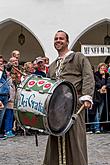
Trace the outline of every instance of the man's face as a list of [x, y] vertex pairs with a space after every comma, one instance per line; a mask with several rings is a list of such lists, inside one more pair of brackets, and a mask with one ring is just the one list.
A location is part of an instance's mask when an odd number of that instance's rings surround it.
[[14, 66], [18, 66], [19, 64], [18, 59], [15, 58], [17, 57], [13, 57], [10, 59], [10, 63]]
[[57, 51], [59, 51], [63, 50], [68, 47], [68, 42], [66, 36], [67, 35], [63, 32], [57, 32], [54, 38], [54, 46]]
[[44, 63], [45, 62], [41, 61], [37, 63], [38, 67], [38, 68], [43, 69], [44, 69], [45, 65], [44, 67]]
[[16, 50], [17, 51], [13, 51], [12, 56], [12, 57], [16, 57], [18, 60], [20, 57], [20, 52]]

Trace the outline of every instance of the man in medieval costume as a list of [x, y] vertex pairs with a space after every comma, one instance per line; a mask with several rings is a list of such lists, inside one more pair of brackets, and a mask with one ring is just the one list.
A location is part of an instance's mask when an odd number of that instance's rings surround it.
[[[77, 93], [78, 100], [77, 107], [75, 111], [76, 114], [77, 112], [81, 106], [81, 104], [83, 104], [85, 109], [91, 108], [92, 104], [92, 98], [94, 91], [94, 78], [91, 66], [88, 60], [84, 55], [79, 52], [76, 53], [68, 49], [69, 39], [69, 37], [67, 33], [61, 30], [55, 34], [54, 41], [54, 46], [58, 53], [58, 58], [50, 65], [49, 70], [49, 77], [53, 79], [61, 79], [66, 80], [72, 83], [76, 89]], [[86, 136], [85, 117], [85, 111], [81, 111], [78, 116], [75, 122], [67, 132], [64, 136], [59, 137], [51, 135], [50, 134], [48, 140], [47, 144], [45, 156], [43, 165], [88, 165], [87, 152]]]

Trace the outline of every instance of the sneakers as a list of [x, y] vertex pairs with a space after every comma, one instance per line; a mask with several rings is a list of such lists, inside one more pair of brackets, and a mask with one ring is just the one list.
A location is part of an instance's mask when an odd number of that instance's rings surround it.
[[4, 140], [8, 138], [6, 137], [8, 136], [0, 134], [0, 140]]
[[9, 131], [4, 134], [6, 135], [0, 134], [0, 140], [4, 140], [8, 138], [14, 137], [16, 135], [12, 133], [14, 132], [11, 131]]
[[100, 134], [101, 133], [100, 130], [98, 130], [94, 132], [96, 133], [94, 134]]
[[10, 138], [15, 136], [15, 133], [14, 135], [12, 131], [9, 131], [5, 133], [5, 136], [7, 136], [7, 138]]

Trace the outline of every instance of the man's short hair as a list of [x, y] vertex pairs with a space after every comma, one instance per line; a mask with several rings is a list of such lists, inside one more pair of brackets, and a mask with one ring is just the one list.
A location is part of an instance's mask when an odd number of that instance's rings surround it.
[[65, 33], [67, 41], [68, 43], [69, 41], [69, 36], [66, 32], [62, 30], [58, 30], [57, 32], [61, 32]]

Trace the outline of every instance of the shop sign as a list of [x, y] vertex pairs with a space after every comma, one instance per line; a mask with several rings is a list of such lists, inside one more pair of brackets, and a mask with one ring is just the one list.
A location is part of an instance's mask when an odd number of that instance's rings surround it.
[[81, 53], [82, 53], [86, 56], [110, 56], [110, 45], [81, 45]]

